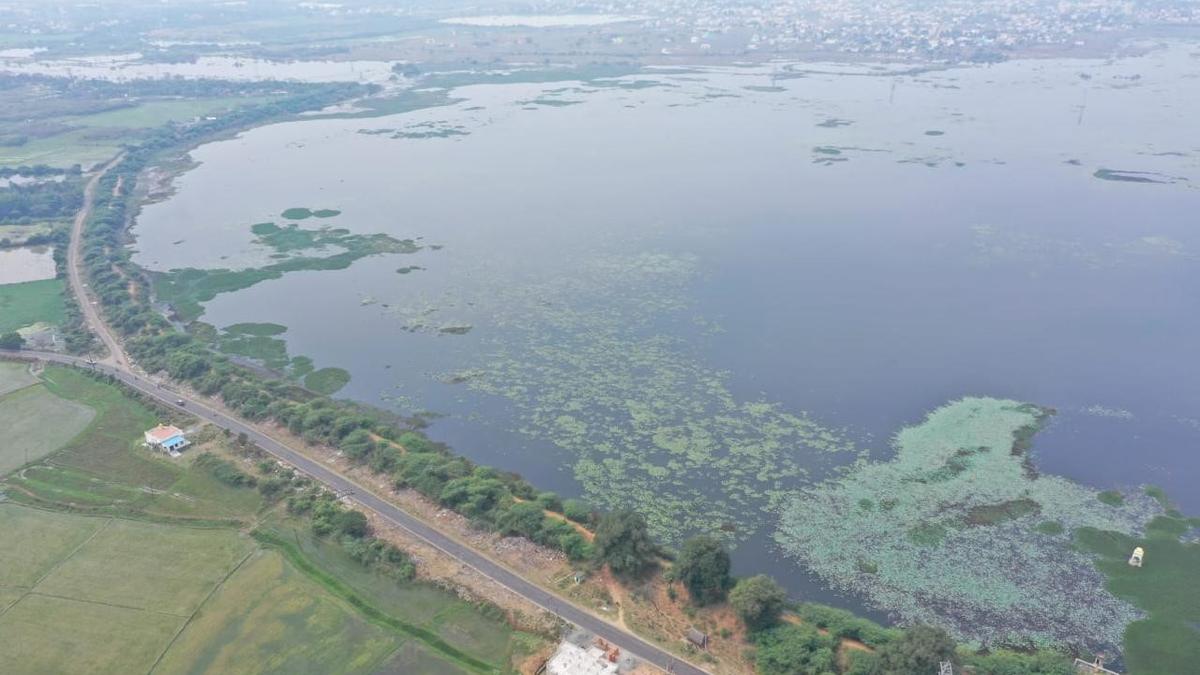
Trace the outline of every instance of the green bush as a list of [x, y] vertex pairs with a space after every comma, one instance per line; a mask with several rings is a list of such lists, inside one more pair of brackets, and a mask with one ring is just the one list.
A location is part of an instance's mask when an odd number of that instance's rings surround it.
[[806, 622], [825, 630], [836, 637], [854, 639], [876, 648], [883, 646], [899, 634], [898, 630], [886, 628], [870, 620], [841, 609], [813, 603], [802, 603], [795, 610], [796, 614]]
[[542, 492], [537, 495], [536, 500], [539, 505], [544, 509], [558, 513], [563, 513], [563, 502], [559, 496], [552, 492]]
[[581, 500], [575, 499], [568, 499], [563, 502], [563, 514], [570, 520], [586, 525], [591, 523], [593, 513], [591, 507]]
[[919, 624], [909, 628], [878, 651], [878, 675], [912, 675], [918, 673], [936, 673], [942, 661], [950, 661], [957, 671], [960, 665], [955, 643], [943, 629]]
[[759, 631], [773, 626], [778, 620], [787, 599], [786, 591], [776, 582], [768, 576], [760, 574], [740, 581], [735, 585], [729, 596], [730, 604], [750, 631]]
[[497, 528], [501, 534], [507, 536], [518, 535], [527, 537], [532, 539], [543, 527], [543, 523], [548, 520], [539, 504], [531, 502], [519, 502], [512, 505], [500, 513], [497, 519]]
[[756, 671], [761, 675], [796, 675], [802, 673], [810, 673], [816, 675], [832, 674], [836, 672], [835, 654], [836, 646], [835, 639], [821, 634], [813, 626], [785, 624], [757, 633], [754, 638]]
[[607, 564], [616, 575], [626, 577], [635, 577], [645, 572], [653, 565], [658, 549], [650, 537], [645, 519], [641, 514], [630, 511], [620, 511], [605, 515], [597, 527], [594, 543], [597, 560], [600, 564]]
[[208, 471], [214, 478], [223, 483], [235, 487], [253, 487], [256, 483], [256, 479], [252, 476], [243, 472], [232, 463], [206, 451], [194, 460], [194, 464]]
[[729, 553], [721, 542], [713, 537], [701, 535], [686, 541], [675, 565], [672, 569], [674, 578], [682, 582], [688, 589], [694, 603], [702, 606], [724, 600], [726, 592], [733, 582], [730, 572], [731, 564]]

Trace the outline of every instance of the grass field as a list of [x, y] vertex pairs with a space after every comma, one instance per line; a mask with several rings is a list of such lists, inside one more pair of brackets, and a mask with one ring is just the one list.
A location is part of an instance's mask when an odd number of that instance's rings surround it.
[[287, 524], [278, 523], [271, 529], [276, 535], [290, 539], [308, 559], [337, 577], [353, 590], [367, 598], [384, 613], [400, 618], [420, 628], [432, 631], [472, 658], [499, 664], [512, 649], [513, 630], [502, 621], [486, 617], [470, 604], [456, 599], [435, 587], [422, 584], [399, 584], [389, 578], [365, 569], [350, 558], [340, 547], [313, 537], [302, 529], [289, 528]]
[[60, 514], [10, 505], [0, 504], [0, 527], [5, 545], [0, 548], [0, 588], [13, 589], [30, 589], [57, 564], [91, 537], [106, 522], [100, 519], [64, 517]]
[[83, 128], [48, 137], [31, 139], [23, 145], [0, 148], [0, 165], [7, 166], [32, 165], [42, 164], [63, 168], [67, 168], [78, 163], [86, 169], [94, 165], [102, 163], [114, 156], [120, 149], [122, 140], [119, 136], [111, 134], [102, 134], [98, 138], [94, 130]]
[[[0, 511], [0, 613], [0, 663], [14, 664], [20, 673], [81, 672], [110, 673], [147, 672], [157, 659], [156, 673], [366, 673], [370, 672], [471, 673], [506, 669], [517, 636], [505, 625], [446, 592], [422, 584], [402, 584], [358, 566], [336, 546], [293, 531], [309, 571], [302, 571], [274, 549], [256, 546], [253, 540], [231, 528], [194, 528], [121, 519], [90, 517], [3, 504]], [[425, 626], [433, 640], [394, 628], [395, 620]], [[328, 580], [359, 593], [357, 600], [324, 587]], [[382, 614], [362, 613], [364, 597], [384, 608]]]
[[3, 595], [0, 607], [9, 606], [0, 616], [0, 660], [6, 672], [35, 673], [89, 672], [104, 673], [146, 672], [194, 610], [253, 547], [252, 541], [232, 530], [205, 530], [49, 512], [8, 504], [0, 506], [0, 582]]
[[0, 333], [5, 333], [41, 322], [59, 325], [65, 320], [65, 306], [63, 296], [64, 285], [61, 279], [47, 279], [38, 281], [0, 285]]
[[140, 129], [157, 127], [175, 121], [187, 121], [197, 117], [214, 114], [246, 105], [258, 105], [278, 99], [278, 97], [261, 96], [263, 97], [236, 97], [166, 100], [152, 100], [133, 107], [124, 108], [83, 116], [62, 118], [69, 124], [100, 128], [117, 128]]
[[96, 414], [94, 410], [84, 405], [58, 397], [41, 385], [34, 385], [7, 394], [0, 398], [0, 475], [6, 474], [33, 460], [39, 459], [64, 446], [88, 426]]
[[[262, 507], [262, 498], [256, 490], [241, 489], [229, 486], [215, 479], [210, 472], [199, 467], [188, 467], [170, 487], [144, 507], [148, 514], [203, 519], [224, 519], [247, 520]], [[190, 458], [196, 455], [184, 455]]]
[[22, 362], [0, 361], [0, 397], [38, 382], [37, 378], [30, 372], [29, 365]]
[[[154, 411], [124, 396], [118, 389], [69, 368], [49, 367], [43, 375], [44, 384], [38, 384], [22, 363], [0, 362], [0, 392], [23, 385], [27, 388], [0, 397], [0, 425], [12, 416], [16, 421], [6, 436], [11, 441], [0, 445], [0, 474], [25, 463], [24, 448], [40, 444], [29, 452], [31, 460], [53, 452], [53, 456], [8, 479], [11, 500], [22, 503], [106, 515], [133, 515], [176, 521], [240, 523], [251, 519], [263, 503], [257, 491], [235, 489], [216, 480], [209, 472], [190, 466], [190, 455], [176, 462], [141, 446], [141, 432], [160, 421]], [[64, 411], [86, 410], [88, 417], [82, 425], [61, 423], [48, 429], [36, 420], [50, 418], [69, 420]]]
[[469, 672], [452, 663], [433, 654], [428, 650], [415, 643], [407, 643], [402, 646], [385, 665], [375, 672], [379, 675], [407, 675], [418, 672], [422, 675], [465, 675]]
[[40, 593], [104, 604], [111, 604], [186, 617], [192, 613], [213, 589], [254, 547], [248, 538], [231, 529], [205, 529], [114, 519], [44, 579], [34, 590]]
[[[1131, 624], [1126, 630], [1124, 646], [1128, 670], [1139, 675], [1176, 675], [1196, 671], [1200, 660], [1200, 543], [1183, 543], [1180, 538], [1190, 530], [1200, 526], [1200, 518], [1187, 520], [1164, 516], [1156, 519], [1148, 526], [1144, 538], [1136, 539], [1116, 532], [1085, 528], [1076, 533], [1076, 545], [1099, 556], [1097, 566], [1108, 578], [1108, 587], [1114, 594], [1127, 599], [1149, 613], [1148, 618]], [[1135, 568], [1126, 563], [1135, 546], [1142, 546], [1146, 553], [1143, 567]]]
[[0, 587], [0, 617], [7, 611], [7, 609], [16, 603], [24, 594], [24, 590]]
[[74, 673], [147, 673], [165, 644], [184, 622], [184, 618], [125, 608], [33, 594], [28, 594], [0, 617], [0, 633], [6, 637], [0, 641], [0, 662], [23, 675]]
[[105, 161], [116, 155], [124, 144], [136, 140], [146, 131], [170, 122], [186, 122], [200, 116], [213, 115], [242, 105], [259, 104], [275, 98], [274, 97], [229, 97], [176, 100], [150, 100], [135, 106], [83, 115], [51, 115], [40, 120], [59, 122], [70, 130], [49, 136], [29, 139], [25, 144], [0, 148], [0, 164], [8, 166], [42, 164], [59, 167], [69, 167], [74, 164], [80, 164], [86, 168]]
[[395, 634], [365, 621], [290, 566], [276, 552], [259, 550], [213, 595], [170, 648], [155, 672], [164, 673], [364, 673], [373, 672], [402, 642]]
[[62, 398], [86, 405], [96, 410], [97, 416], [83, 432], [53, 457], [54, 464], [86, 471], [97, 477], [150, 489], [166, 489], [178, 479], [179, 468], [145, 451], [130, 452], [141, 444], [141, 433], [157, 424], [160, 420], [153, 410], [127, 397], [116, 387], [99, 382], [81, 372], [65, 367], [49, 366], [42, 375], [46, 388]]

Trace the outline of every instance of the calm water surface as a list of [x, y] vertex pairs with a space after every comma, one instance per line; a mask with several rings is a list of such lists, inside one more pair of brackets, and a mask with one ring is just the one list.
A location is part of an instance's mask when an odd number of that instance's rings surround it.
[[50, 247], [41, 246], [37, 247], [23, 247], [8, 249], [0, 249], [0, 284], [18, 283], [50, 279], [56, 277], [56, 269], [53, 257], [53, 252]]
[[[249, 320], [286, 324], [289, 350], [354, 375], [342, 395], [403, 411], [442, 412], [431, 433], [475, 460], [522, 473], [537, 485], [611, 505], [638, 505], [657, 490], [682, 523], [702, 527], [709, 503], [740, 536], [739, 571], [768, 570], [811, 598], [834, 599], [771, 546], [772, 508], [751, 477], [739, 477], [722, 444], [735, 437], [756, 449], [744, 457], [749, 474], [789, 462], [811, 471], [782, 480], [781, 489], [796, 489], [856, 455], [791, 445], [765, 432], [804, 414], [839, 443], [886, 457], [890, 435], [945, 401], [967, 394], [1013, 397], [1057, 408], [1058, 416], [1034, 447], [1040, 469], [1106, 488], [1158, 484], [1191, 513], [1200, 513], [1200, 362], [1193, 356], [1200, 329], [1200, 122], [1200, 46], [1177, 43], [1143, 57], [1114, 61], [1032, 61], [913, 74], [885, 74], [863, 67], [800, 67], [803, 76], [780, 80], [765, 68], [639, 75], [616, 87], [573, 83], [463, 87], [454, 106], [367, 120], [315, 120], [264, 127], [194, 151], [200, 166], [177, 179], [174, 197], [145, 207], [136, 226], [136, 260], [152, 269], [256, 266], [268, 259], [248, 228], [294, 206], [341, 209], [331, 225], [442, 245], [411, 255], [368, 258], [343, 271], [295, 273], [209, 302], [203, 319], [219, 327]], [[1097, 169], [1149, 172], [1155, 183], [1100, 180]], [[714, 446], [722, 464], [670, 463], [671, 456], [701, 457]], [[430, 128], [458, 130], [458, 135], [418, 139], [402, 136]], [[691, 436], [686, 450], [660, 439], [681, 429]], [[773, 405], [770, 424], [753, 415], [756, 403]], [[439, 325], [471, 325], [466, 335], [442, 334]], [[651, 408], [651, 430], [637, 412]]]

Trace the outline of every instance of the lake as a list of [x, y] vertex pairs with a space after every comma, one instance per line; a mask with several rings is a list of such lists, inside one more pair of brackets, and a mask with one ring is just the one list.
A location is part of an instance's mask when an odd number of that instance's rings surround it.
[[275, 255], [249, 228], [296, 207], [340, 210], [335, 217], [297, 221], [300, 228], [328, 226], [419, 241], [421, 251], [364, 258], [344, 271], [295, 272], [207, 302], [202, 319], [220, 328], [245, 321], [281, 324], [289, 352], [353, 374], [340, 395], [401, 412], [435, 411], [431, 434], [474, 460], [523, 474], [535, 484], [609, 508], [636, 507], [671, 541], [691, 531], [721, 531], [737, 542], [737, 572], [767, 571], [804, 596], [864, 609], [853, 594], [834, 590], [781, 552], [772, 535], [791, 496], [864, 457], [888, 459], [892, 435], [948, 401], [969, 395], [1006, 397], [1055, 408], [1056, 414], [1032, 447], [1037, 468], [1098, 489], [1160, 485], [1187, 511], [1199, 514], [1200, 364], [1193, 352], [1200, 325], [1200, 240], [1195, 227], [1200, 205], [1200, 47], [1168, 42], [1140, 57], [1115, 60], [1036, 60], [944, 69], [788, 63], [726, 69], [662, 69], [611, 80], [460, 86], [453, 105], [370, 119], [317, 119], [266, 126], [195, 150], [198, 166], [175, 179], [176, 194], [144, 208], [136, 224], [135, 260], [151, 270], [263, 266]]

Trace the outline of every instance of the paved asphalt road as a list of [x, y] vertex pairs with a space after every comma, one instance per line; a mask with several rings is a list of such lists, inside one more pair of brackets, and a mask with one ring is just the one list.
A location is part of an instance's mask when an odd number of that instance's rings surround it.
[[[430, 544], [546, 610], [593, 633], [621, 649], [669, 672], [690, 675], [707, 675], [704, 671], [547, 591], [465, 545], [449, 537], [331, 469], [295, 451], [238, 420], [169, 389], [163, 388], [152, 381], [106, 363], [95, 363], [94, 370], [112, 375], [133, 389], [172, 406], [179, 400], [184, 400], [183, 410], [236, 434], [242, 433], [264, 450], [339, 493], [346, 493], [354, 501]], [[86, 367], [90, 364], [84, 359], [54, 353], [32, 352], [0, 352], [18, 357]]]

